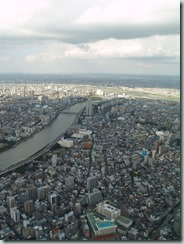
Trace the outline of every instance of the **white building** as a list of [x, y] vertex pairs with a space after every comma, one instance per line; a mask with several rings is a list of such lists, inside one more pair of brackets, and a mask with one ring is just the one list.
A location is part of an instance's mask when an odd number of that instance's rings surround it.
[[102, 89], [97, 89], [96, 91], [96, 95], [103, 96], [104, 95], [104, 91], [100, 90]]
[[49, 201], [51, 205], [59, 203], [58, 202], [58, 195], [54, 193], [50, 195], [49, 196]]
[[11, 217], [15, 222], [19, 222], [20, 220], [20, 211], [16, 208], [18, 207], [12, 207], [14, 208], [10, 208], [10, 213]]
[[114, 207], [110, 205], [105, 202], [99, 202], [101, 203], [97, 204], [97, 212], [98, 212], [103, 215], [107, 217], [110, 217], [110, 219], [116, 219], [120, 216], [121, 212], [120, 209]]
[[73, 141], [72, 140], [68, 140], [64, 139], [57, 142], [61, 147], [69, 148], [73, 147]]

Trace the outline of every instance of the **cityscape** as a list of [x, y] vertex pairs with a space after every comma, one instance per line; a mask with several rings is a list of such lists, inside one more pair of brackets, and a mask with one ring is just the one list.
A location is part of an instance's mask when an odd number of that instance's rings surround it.
[[9, 241], [83, 242], [92, 241], [118, 242], [163, 241], [181, 242], [183, 238], [182, 207], [182, 109], [182, 82], [181, 71], [182, 57], [180, 45], [183, 3], [177, 0], [58, 0], [1, 0], [0, 15], [0, 241]]
[[[180, 240], [181, 230], [180, 197], [180, 115], [179, 90], [155, 88], [157, 96], [162, 93], [162, 98], [149, 99], [149, 92], [145, 93], [143, 88], [134, 88], [139, 93], [134, 93], [125, 87], [112, 88], [101, 88], [97, 86], [69, 84], [54, 84], [6, 84], [1, 85], [1, 154], [14, 150], [39, 133], [46, 127], [54, 126], [59, 114], [63, 116], [74, 116], [73, 122], [63, 133], [59, 134], [56, 138], [30, 157], [1, 169], [0, 192], [1, 208], [1, 240], [76, 240], [81, 241], [92, 240]], [[77, 113], [69, 108], [80, 105]]]

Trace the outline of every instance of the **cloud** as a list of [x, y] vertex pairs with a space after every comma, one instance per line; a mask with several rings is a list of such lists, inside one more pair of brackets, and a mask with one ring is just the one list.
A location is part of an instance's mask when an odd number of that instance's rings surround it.
[[46, 45], [44, 50], [38, 54], [30, 54], [25, 57], [26, 62], [55, 62], [67, 59], [76, 59], [80, 62], [82, 60], [123, 59], [131, 59], [152, 62], [157, 62], [161, 61], [166, 62], [175, 62], [179, 63], [180, 49], [180, 40], [179, 35], [171, 35], [169, 36], [155, 36], [144, 38], [139, 38], [128, 40], [120, 40], [112, 38], [95, 42], [86, 43], [82, 44], [73, 44], [59, 43], [57, 42]]
[[179, 17], [176, 12], [179, 10], [179, 1], [167, 0], [156, 0], [152, 1], [142, 0], [137, 1], [137, 0], [115, 0], [103, 8], [98, 5], [92, 7], [88, 9], [79, 17], [72, 22], [80, 25], [87, 25], [113, 23], [117, 24], [120, 23], [124, 23], [129, 24], [127, 23], [139, 24], [152, 23], [150, 24], [172, 21], [179, 21]]
[[13, 0], [9, 0], [3, 1], [5, 0], [0, 0], [0, 7], [1, 5], [0, 14], [0, 29], [13, 29], [14, 27], [21, 26], [32, 18], [34, 13], [39, 10], [48, 7], [50, 2], [49, 0], [38, 0], [40, 1], [34, 0], [17, 0], [11, 1]]
[[27, 70], [39, 70], [39, 68], [46, 71], [51, 70], [60, 70], [60, 66], [64, 67], [67, 71], [79, 69], [79, 73], [84, 68], [89, 71], [95, 69], [99, 72], [107, 67], [107, 70], [121, 71], [122, 63], [125, 70], [131, 70], [132, 63], [140, 63], [139, 68], [146, 68], [146, 61], [150, 66], [156, 67], [156, 63], [174, 64], [176, 71], [179, 64], [180, 4], [179, 0], [167, 0], [102, 0], [38, 0], [0, 0], [0, 58], [6, 62], [1, 61], [1, 68], [9, 69], [15, 67], [15, 61], [13, 64], [12, 59], [16, 61], [16, 69], [20, 64], [20, 70], [23, 71], [25, 66]]
[[112, 38], [119, 39], [128, 39], [158, 35], [163, 35], [180, 34], [180, 15], [179, 17], [180, 6], [179, 1], [167, 0], [154, 0], [150, 1], [144, 0], [112, 0], [114, 1], [107, 0], [103, 1], [97, 0], [90, 1], [78, 0], [72, 0], [68, 1], [64, 0], [25, 0], [9, 0], [5, 1], [0, 0], [0, 4], [2, 2], [2, 6], [0, 10], [0, 36], [9, 40], [19, 39], [30, 43], [35, 40], [47, 40], [49, 39], [56, 40], [67, 43], [83, 43], [90, 42]]

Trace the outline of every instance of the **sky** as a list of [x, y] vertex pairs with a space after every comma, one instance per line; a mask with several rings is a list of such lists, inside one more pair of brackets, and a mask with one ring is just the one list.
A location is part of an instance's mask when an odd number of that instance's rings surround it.
[[135, 74], [176, 75], [180, 73], [180, 0], [5, 0], [0, 0], [0, 73], [14, 72], [29, 73], [110, 73]]

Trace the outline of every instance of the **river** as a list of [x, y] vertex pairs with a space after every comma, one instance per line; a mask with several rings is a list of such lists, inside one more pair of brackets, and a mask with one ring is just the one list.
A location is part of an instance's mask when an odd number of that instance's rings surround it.
[[[12, 148], [0, 153], [0, 170], [2, 170], [29, 157], [44, 147], [49, 143], [51, 142], [58, 136], [67, 130], [73, 122], [77, 114], [64, 114], [60, 113], [57, 117], [51, 124], [43, 129], [39, 132], [28, 139], [17, 145], [16, 147]], [[85, 106], [85, 103], [78, 103], [62, 111], [63, 112], [71, 112], [78, 113], [81, 109], [81, 108]]]

